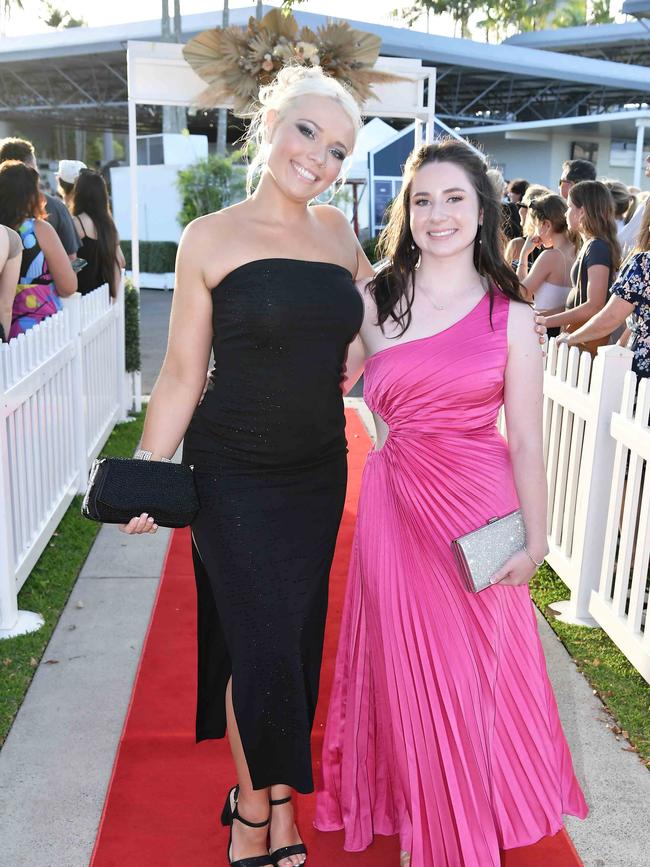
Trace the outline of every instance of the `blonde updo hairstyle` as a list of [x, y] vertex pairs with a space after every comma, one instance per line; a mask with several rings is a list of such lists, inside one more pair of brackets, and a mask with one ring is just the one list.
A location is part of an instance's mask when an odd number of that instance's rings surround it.
[[262, 172], [268, 159], [270, 144], [267, 117], [269, 111], [276, 111], [279, 118], [297, 99], [307, 96], [317, 96], [331, 98], [344, 110], [352, 122], [355, 132], [355, 138], [362, 125], [362, 118], [359, 105], [350, 91], [337, 80], [323, 73], [321, 67], [309, 67], [301, 65], [287, 65], [280, 70], [273, 82], [260, 88], [258, 100], [260, 106], [255, 112], [244, 138], [246, 149], [254, 150], [254, 155], [249, 162], [247, 172], [247, 193], [251, 195], [256, 174]]

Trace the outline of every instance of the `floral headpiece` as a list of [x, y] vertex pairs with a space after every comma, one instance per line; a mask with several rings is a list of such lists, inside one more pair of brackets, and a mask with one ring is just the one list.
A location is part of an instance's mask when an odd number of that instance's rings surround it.
[[251, 17], [247, 28], [233, 27], [208, 30], [191, 39], [183, 48], [184, 58], [208, 85], [198, 99], [203, 108], [234, 101], [234, 113], [243, 116], [251, 114], [255, 109], [260, 87], [273, 81], [279, 70], [289, 63], [322, 68], [324, 72], [346, 85], [361, 105], [373, 94], [372, 85], [399, 80], [397, 76], [372, 69], [379, 55], [381, 40], [378, 36], [352, 28], [345, 22], [333, 22], [317, 28], [316, 32], [305, 26], [300, 31], [293, 15], [284, 15], [280, 9], [272, 9], [260, 22]]

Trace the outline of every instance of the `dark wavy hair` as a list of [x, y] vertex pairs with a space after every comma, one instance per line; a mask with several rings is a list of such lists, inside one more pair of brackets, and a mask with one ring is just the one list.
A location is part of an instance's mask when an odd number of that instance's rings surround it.
[[603, 240], [609, 248], [612, 262], [611, 272], [615, 273], [619, 268], [621, 260], [621, 250], [617, 235], [617, 229], [615, 221], [615, 207], [614, 200], [610, 191], [603, 182], [592, 180], [586, 180], [575, 184], [569, 191], [567, 200], [585, 211], [581, 222], [580, 231], [589, 238], [598, 238]]
[[46, 219], [45, 200], [39, 189], [39, 175], [36, 170], [17, 160], [7, 160], [0, 165], [0, 224], [4, 225], [17, 230], [27, 218]]
[[91, 169], [81, 169], [72, 189], [70, 207], [72, 214], [77, 217], [81, 214], [87, 214], [94, 222], [97, 238], [97, 249], [100, 280], [109, 284], [111, 296], [116, 292], [115, 279], [116, 250], [119, 243], [119, 236], [110, 209], [107, 188], [104, 179], [100, 173]]
[[385, 258], [389, 261], [370, 282], [368, 287], [376, 305], [380, 328], [389, 318], [402, 328], [398, 337], [402, 336], [411, 324], [415, 273], [420, 253], [414, 242], [410, 227], [410, 200], [412, 184], [416, 173], [424, 166], [431, 163], [452, 163], [464, 170], [477, 194], [482, 215], [482, 225], [478, 227], [474, 245], [474, 264], [481, 277], [487, 277], [491, 317], [496, 286], [507, 297], [513, 300], [528, 303], [522, 298], [519, 280], [504, 258], [505, 238], [501, 229], [502, 216], [501, 205], [487, 174], [488, 167], [483, 158], [464, 142], [449, 137], [420, 147], [412, 152], [405, 165], [402, 187], [391, 205], [388, 223], [380, 236], [377, 249], [380, 258]]

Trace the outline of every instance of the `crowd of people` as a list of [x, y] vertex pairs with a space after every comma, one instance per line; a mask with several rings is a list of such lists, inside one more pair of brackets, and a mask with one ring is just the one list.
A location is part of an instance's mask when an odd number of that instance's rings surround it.
[[120, 280], [120, 272], [125, 263], [111, 212], [106, 184], [101, 174], [77, 160], [60, 160], [58, 173], [59, 197], [42, 192], [34, 146], [28, 141], [16, 138], [7, 138], [0, 142], [0, 296], [0, 342], [12, 339], [61, 309], [61, 300], [77, 292], [85, 294], [105, 284], [109, 285], [111, 298], [116, 298]]
[[[509, 239], [505, 254], [520, 280], [523, 293], [541, 315], [539, 320], [559, 342], [577, 346], [594, 354], [600, 346], [616, 342], [630, 347], [634, 351], [633, 370], [640, 376], [650, 376], [650, 194], [611, 179], [597, 180], [595, 165], [583, 158], [565, 161], [559, 184], [559, 194], [523, 179], [515, 179], [503, 187], [503, 231]], [[511, 208], [514, 204], [518, 212], [520, 232], [517, 237], [512, 236], [513, 221]], [[650, 177], [650, 159], [649, 155], [646, 161], [646, 176]]]

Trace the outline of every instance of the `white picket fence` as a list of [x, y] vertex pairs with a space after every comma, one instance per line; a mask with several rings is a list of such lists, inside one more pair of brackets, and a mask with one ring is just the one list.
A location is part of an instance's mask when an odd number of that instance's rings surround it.
[[600, 625], [648, 681], [650, 681], [650, 630], [645, 628], [649, 586], [650, 524], [650, 480], [647, 473], [650, 456], [650, 381], [637, 379], [630, 369], [633, 355], [629, 350], [613, 346], [600, 348], [593, 362], [589, 354], [549, 342], [544, 381], [544, 447], [548, 484], [548, 562], [572, 591], [569, 601], [552, 606], [563, 620], [584, 625]]
[[647, 681], [650, 681], [650, 624], [648, 617], [650, 582], [650, 429], [650, 379], [642, 379], [637, 387], [636, 377], [630, 372], [626, 377], [620, 411], [613, 414], [611, 421], [611, 434], [616, 443], [611, 489], [609, 498], [603, 557], [599, 585], [591, 594], [589, 609], [592, 615]]
[[17, 594], [47, 544], [75, 494], [84, 492], [90, 464], [99, 452], [117, 421], [125, 418], [130, 403], [124, 371], [124, 296], [121, 288], [116, 303], [111, 303], [107, 285], [85, 296], [75, 295], [64, 301], [64, 309], [7, 344], [0, 345], [0, 637], [27, 632], [41, 624], [37, 615], [17, 610]]

